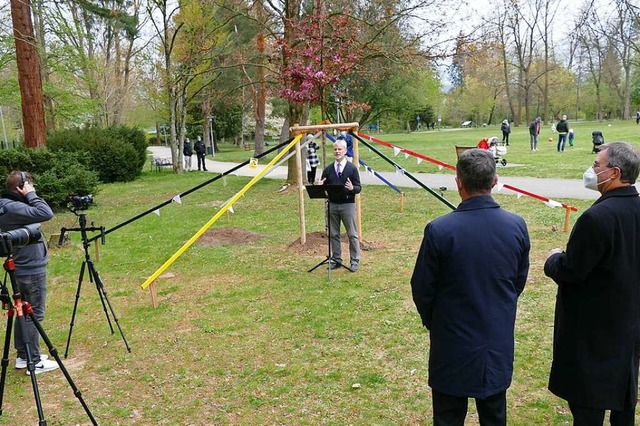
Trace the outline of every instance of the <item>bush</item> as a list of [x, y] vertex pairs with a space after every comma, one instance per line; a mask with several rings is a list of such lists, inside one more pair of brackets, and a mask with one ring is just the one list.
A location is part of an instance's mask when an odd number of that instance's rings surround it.
[[88, 165], [90, 169], [96, 171], [100, 180], [105, 183], [121, 181], [130, 181], [140, 176], [146, 161], [146, 154], [147, 142], [144, 132], [138, 129], [120, 126], [107, 129], [90, 128], [86, 129], [71, 129], [48, 133], [48, 144], [51, 151], [84, 152], [88, 153]]
[[66, 205], [68, 196], [72, 194], [93, 194], [97, 192], [98, 178], [97, 173], [90, 171], [85, 164], [89, 161], [84, 153], [52, 152], [45, 149], [30, 149], [20, 148], [14, 150], [0, 151], [0, 172], [2, 177], [6, 177], [12, 170], [21, 170], [31, 173], [37, 185], [37, 193], [53, 207], [61, 207]]

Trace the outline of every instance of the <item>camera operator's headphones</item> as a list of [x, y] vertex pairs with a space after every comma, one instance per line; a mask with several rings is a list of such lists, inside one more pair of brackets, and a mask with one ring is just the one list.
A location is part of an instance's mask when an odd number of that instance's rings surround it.
[[20, 173], [21, 181], [19, 185], [18, 186], [19, 189], [23, 189], [24, 187], [24, 185], [27, 181], [27, 175], [26, 173], [21, 171]]

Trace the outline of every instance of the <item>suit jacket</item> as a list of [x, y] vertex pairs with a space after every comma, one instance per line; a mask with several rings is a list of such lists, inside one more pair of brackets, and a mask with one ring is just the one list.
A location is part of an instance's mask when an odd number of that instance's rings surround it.
[[344, 189], [343, 193], [337, 194], [330, 194], [329, 201], [336, 204], [353, 203], [355, 202], [355, 195], [361, 193], [361, 184], [358, 169], [351, 162], [347, 162], [340, 176], [337, 175], [335, 171], [335, 162], [333, 162], [328, 166], [324, 168], [320, 179], [325, 179], [324, 184], [327, 185], [340, 185], [344, 186], [348, 178], [353, 185], [353, 189], [351, 192]]
[[570, 402], [591, 408], [622, 410], [627, 396], [635, 401], [637, 394], [638, 364], [638, 348], [640, 320], [640, 201], [636, 187], [628, 186], [606, 192], [587, 210], [578, 219], [569, 238], [565, 252], [553, 255], [547, 259], [544, 268], [545, 274], [554, 280], [558, 285], [555, 313], [553, 357], [549, 383], [550, 392]]
[[425, 327], [430, 330], [429, 385], [435, 390], [452, 396], [486, 398], [506, 390], [511, 382], [514, 357], [514, 328], [518, 295], [523, 291], [528, 274], [530, 243], [526, 224], [520, 216], [502, 210], [489, 194], [464, 200], [455, 211], [432, 221], [426, 227], [411, 281], [413, 299]]

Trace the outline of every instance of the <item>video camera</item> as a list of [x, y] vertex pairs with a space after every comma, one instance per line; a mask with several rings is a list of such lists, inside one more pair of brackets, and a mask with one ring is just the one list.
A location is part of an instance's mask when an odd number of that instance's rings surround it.
[[31, 224], [20, 228], [4, 232], [0, 230], [0, 256], [7, 256], [12, 253], [14, 248], [18, 248], [24, 246], [38, 242], [41, 236], [41, 233], [39, 224]]
[[84, 210], [88, 209], [93, 202], [93, 195], [86, 195], [82, 196], [78, 195], [69, 195], [68, 200], [71, 204], [70, 210], [74, 212], [78, 210]]

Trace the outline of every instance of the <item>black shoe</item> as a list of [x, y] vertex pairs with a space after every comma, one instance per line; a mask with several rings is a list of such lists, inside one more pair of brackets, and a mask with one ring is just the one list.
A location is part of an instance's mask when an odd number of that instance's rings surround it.
[[357, 263], [352, 263], [350, 267], [350, 271], [352, 272], [356, 272], [359, 268], [359, 264]]
[[339, 268], [340, 267], [340, 263], [334, 262], [330, 262], [329, 267], [330, 270], [334, 270]]
[[208, 171], [206, 168], [202, 170], [207, 171]]

